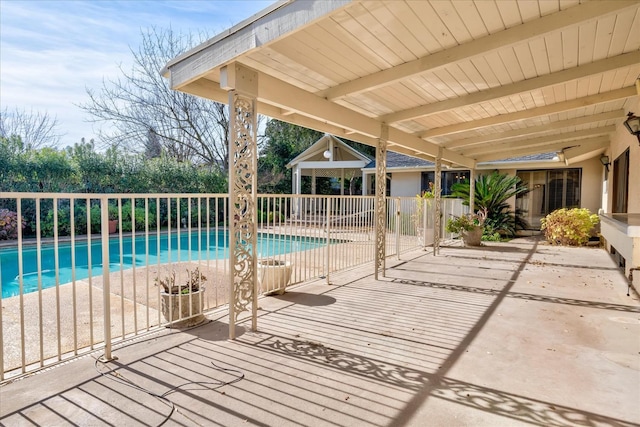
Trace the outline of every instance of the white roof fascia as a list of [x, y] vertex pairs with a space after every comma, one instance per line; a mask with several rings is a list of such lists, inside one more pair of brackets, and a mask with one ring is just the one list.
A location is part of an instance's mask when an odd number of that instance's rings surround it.
[[289, 162], [286, 166], [287, 170], [302, 162], [306, 159], [313, 156], [319, 152], [324, 152], [327, 148], [329, 143], [328, 139], [332, 140], [334, 147], [337, 145], [341, 148], [347, 151], [366, 164], [368, 164], [372, 159], [354, 149], [338, 138], [330, 134], [326, 134], [319, 139], [305, 150]]
[[300, 162], [299, 165], [301, 169], [342, 169], [363, 168], [369, 162], [357, 161], [312, 161], [308, 162]]
[[279, 2], [269, 7], [172, 60], [166, 64], [160, 73], [165, 76], [170, 72], [171, 87], [175, 89], [194, 80], [216, 68], [221, 66], [241, 56], [254, 49], [272, 42], [287, 34], [301, 29], [317, 20], [325, 17], [336, 10], [348, 5], [353, 0], [317, 0], [311, 1], [290, 0]]

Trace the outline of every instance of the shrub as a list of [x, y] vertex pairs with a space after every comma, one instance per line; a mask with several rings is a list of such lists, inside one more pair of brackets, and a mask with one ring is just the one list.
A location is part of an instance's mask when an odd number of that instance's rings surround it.
[[[122, 204], [122, 230], [125, 232], [135, 231], [132, 224], [132, 206], [130, 200]], [[134, 206], [135, 228], [137, 230], [145, 230], [145, 209], [142, 207], [138, 207]], [[148, 216], [149, 224], [149, 228], [152, 229], [156, 226], [156, 217], [154, 212], [150, 207]], [[117, 218], [117, 206], [116, 208], [116, 220]]]
[[269, 224], [280, 224], [284, 222], [285, 220], [284, 216], [279, 212], [275, 211], [272, 211], [268, 213], [268, 217], [267, 219]]
[[[6, 209], [0, 209], [0, 240], [18, 239], [18, 226], [19, 228], [17, 213], [13, 211]], [[24, 221], [22, 221], [22, 228], [24, 229], [26, 225]]]
[[581, 246], [587, 243], [594, 227], [599, 221], [598, 215], [592, 214], [587, 208], [579, 208], [569, 209], [563, 208], [554, 211], [541, 220], [541, 230], [545, 231], [545, 236], [548, 242], [555, 245]]

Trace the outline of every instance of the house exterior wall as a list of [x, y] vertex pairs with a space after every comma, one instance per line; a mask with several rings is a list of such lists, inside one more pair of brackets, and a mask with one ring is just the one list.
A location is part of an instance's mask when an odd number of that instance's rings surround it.
[[[628, 213], [640, 213], [640, 166], [640, 144], [637, 138], [629, 133], [620, 120], [616, 125], [616, 131], [612, 136], [610, 146], [606, 153], [612, 164], [610, 167], [612, 169], [614, 160], [618, 158], [629, 147], [629, 172], [628, 205], [627, 207]], [[608, 179], [603, 190], [604, 195], [602, 207], [607, 214], [612, 212], [613, 173], [609, 173]], [[640, 97], [636, 97], [635, 104], [630, 110], [640, 115]]]
[[392, 174], [390, 195], [393, 197], [413, 197], [420, 194], [421, 178], [421, 172], [394, 172]]
[[[597, 157], [585, 161], [569, 165], [568, 166], [563, 163], [558, 163], [556, 168], [578, 168], [582, 169], [582, 175], [580, 201], [581, 207], [589, 209], [592, 213], [597, 213], [602, 205], [602, 181], [604, 174], [604, 168]], [[421, 172], [392, 172], [391, 189], [390, 193], [392, 197], [412, 197], [420, 193], [421, 177]], [[516, 175], [516, 169], [500, 169], [499, 172], [503, 174]], [[494, 170], [477, 170], [477, 176], [490, 174]], [[512, 210], [515, 210], [515, 197], [509, 200], [508, 202]], [[552, 169], [548, 165], [535, 170]], [[531, 168], [522, 168], [521, 170], [534, 170]]]
[[602, 182], [604, 175], [604, 167], [600, 161], [599, 156], [585, 161], [567, 166], [570, 167], [577, 167], [582, 168], [582, 179], [581, 186], [580, 207], [589, 209], [593, 213], [598, 213], [599, 210], [602, 204]]

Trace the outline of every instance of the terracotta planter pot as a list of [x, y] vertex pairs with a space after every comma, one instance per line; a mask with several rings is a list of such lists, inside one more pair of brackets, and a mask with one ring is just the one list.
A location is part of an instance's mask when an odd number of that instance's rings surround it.
[[171, 323], [167, 326], [173, 328], [182, 328], [194, 326], [206, 320], [202, 313], [204, 305], [204, 287], [199, 290], [190, 294], [168, 294], [161, 291], [161, 305], [162, 313], [166, 321]]
[[289, 284], [292, 270], [290, 261], [281, 261], [274, 259], [263, 259], [258, 261], [258, 280], [261, 293], [268, 295], [274, 294], [276, 293], [281, 295], [284, 294], [286, 286]]
[[484, 228], [482, 227], [476, 227], [470, 231], [463, 231], [461, 235], [463, 242], [465, 246], [481, 246], [481, 239], [483, 234]]
[[117, 232], [118, 220], [109, 220], [108, 224], [109, 226], [109, 233], [112, 234], [116, 233]]

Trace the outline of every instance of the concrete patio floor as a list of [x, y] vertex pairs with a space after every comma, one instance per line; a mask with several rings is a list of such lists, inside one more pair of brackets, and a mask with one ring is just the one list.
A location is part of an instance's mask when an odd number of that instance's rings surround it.
[[105, 365], [95, 362], [93, 354], [0, 387], [0, 424], [8, 426], [109, 425], [160, 425], [171, 411], [167, 402], [125, 384], [131, 382], [173, 402], [177, 408], [165, 426], [288, 426], [468, 426], [533, 425], [544, 426], [589, 425], [625, 426], [640, 425], [640, 306], [636, 297], [626, 297], [626, 280], [603, 249], [551, 247], [530, 237], [473, 249], [456, 246], [443, 247], [439, 256], [417, 251], [402, 256], [402, 261], [388, 261], [387, 277], [375, 282], [370, 265], [331, 276], [331, 286], [320, 280], [299, 286], [282, 296], [260, 299], [259, 332], [250, 332], [245, 321], [235, 341], [227, 341], [226, 313], [211, 313], [207, 324], [184, 332], [167, 330], [140, 338], [114, 349], [117, 360]]

